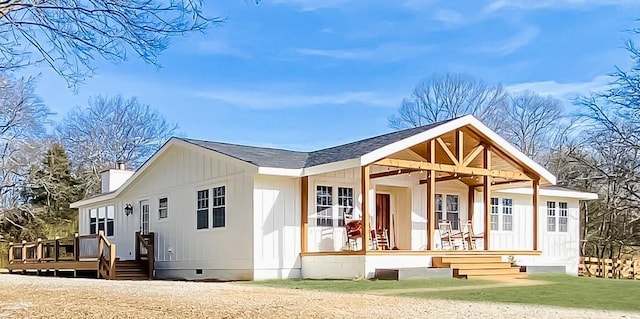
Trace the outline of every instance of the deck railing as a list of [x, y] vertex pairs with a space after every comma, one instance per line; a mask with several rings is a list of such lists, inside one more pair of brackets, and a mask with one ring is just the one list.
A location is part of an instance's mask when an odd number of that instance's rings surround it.
[[70, 261], [93, 260], [98, 260], [99, 264], [98, 269], [98, 275], [108, 279], [113, 279], [115, 275], [116, 246], [108, 241], [103, 231], [99, 231], [99, 233], [90, 235], [79, 235], [76, 233], [74, 237], [64, 238], [58, 238], [51, 240], [43, 240], [39, 238], [35, 241], [31, 242], [22, 241], [21, 243], [16, 243], [10, 242], [9, 247], [8, 260], [9, 264], [21, 263], [25, 264]]
[[150, 280], [154, 277], [154, 268], [155, 252], [154, 248], [155, 238], [155, 234], [152, 232], [148, 234], [141, 234], [140, 232], [136, 232], [135, 256], [138, 263], [145, 266], [144, 268]]

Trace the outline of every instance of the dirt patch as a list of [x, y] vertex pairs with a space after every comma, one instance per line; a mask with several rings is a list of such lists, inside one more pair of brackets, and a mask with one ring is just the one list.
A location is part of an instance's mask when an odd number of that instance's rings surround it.
[[10, 275], [0, 275], [0, 317], [23, 318], [369, 318], [425, 318], [429, 317], [448, 318], [592, 318], [615, 317], [640, 318], [640, 314], [522, 305], [482, 303], [406, 298], [401, 297], [335, 293], [272, 288], [233, 283], [200, 283], [172, 281], [114, 281]]

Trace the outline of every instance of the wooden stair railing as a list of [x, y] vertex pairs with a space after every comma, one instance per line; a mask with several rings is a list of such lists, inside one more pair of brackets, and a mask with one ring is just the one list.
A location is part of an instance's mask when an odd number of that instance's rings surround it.
[[102, 277], [110, 280], [115, 279], [116, 275], [115, 265], [116, 259], [116, 245], [109, 242], [109, 241], [104, 234], [104, 231], [100, 230], [98, 234], [98, 278]]
[[154, 248], [155, 244], [155, 235], [152, 231], [148, 234], [141, 234], [140, 232], [136, 232], [135, 256], [138, 263], [145, 266], [145, 269], [149, 279], [153, 279], [154, 275], [155, 265], [155, 252]]

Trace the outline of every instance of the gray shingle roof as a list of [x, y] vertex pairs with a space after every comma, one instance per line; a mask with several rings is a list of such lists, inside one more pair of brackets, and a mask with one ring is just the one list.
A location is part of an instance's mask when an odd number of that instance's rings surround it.
[[258, 147], [192, 139], [180, 138], [179, 139], [192, 144], [217, 152], [260, 167], [269, 167], [293, 169], [304, 168], [351, 159], [358, 158], [377, 149], [404, 139], [438, 126], [451, 120], [447, 120], [431, 124], [385, 134], [346, 144], [310, 152], [304, 152], [272, 148]]

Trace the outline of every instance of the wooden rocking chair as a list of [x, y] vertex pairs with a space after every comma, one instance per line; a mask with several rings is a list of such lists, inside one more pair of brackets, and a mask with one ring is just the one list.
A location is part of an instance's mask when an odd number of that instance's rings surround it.
[[376, 230], [371, 230], [371, 236], [373, 245], [373, 249], [378, 250], [389, 250], [389, 241], [388, 230], [386, 229], [380, 229]]
[[355, 219], [349, 219], [345, 217], [344, 222], [346, 233], [346, 246], [351, 250], [356, 250], [357, 246], [357, 239], [362, 237], [362, 221]]
[[459, 232], [454, 233], [452, 229], [451, 222], [447, 220], [443, 220], [438, 223], [438, 227], [440, 234], [440, 244], [441, 250], [457, 250], [460, 248], [464, 248], [463, 237], [461, 233]]
[[473, 225], [471, 220], [468, 220], [463, 226], [462, 230], [463, 230], [462, 234], [464, 239], [464, 244], [466, 245], [466, 249], [471, 250], [476, 250], [477, 246], [476, 241], [479, 239], [484, 239], [484, 236], [475, 234], [473, 230]]

